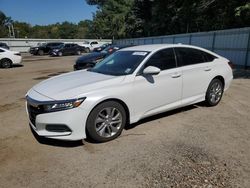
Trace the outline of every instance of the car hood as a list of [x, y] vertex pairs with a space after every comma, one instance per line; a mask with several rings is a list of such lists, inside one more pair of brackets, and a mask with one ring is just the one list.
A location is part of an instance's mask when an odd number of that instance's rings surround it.
[[91, 61], [102, 58], [107, 55], [105, 54], [107, 53], [94, 52], [92, 53], [91, 53], [87, 55], [85, 55], [77, 59], [76, 63], [82, 63]]
[[125, 76], [116, 76], [106, 75], [98, 73], [83, 70], [81, 71], [77, 71], [60, 75], [46, 80], [34, 86], [32, 89], [42, 95], [50, 98], [56, 100], [60, 100], [71, 99], [79, 97], [84, 97], [83, 95], [108, 86], [112, 86], [118, 84], [124, 80]]

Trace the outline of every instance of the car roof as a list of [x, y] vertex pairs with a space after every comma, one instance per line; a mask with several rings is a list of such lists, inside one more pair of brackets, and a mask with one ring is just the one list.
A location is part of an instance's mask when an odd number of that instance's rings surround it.
[[120, 49], [119, 51], [140, 51], [155, 52], [162, 49], [167, 48], [173, 48], [178, 47], [191, 48], [200, 50], [208, 53], [220, 58], [225, 58], [213, 52], [203, 48], [196, 46], [191, 45], [187, 45], [179, 43], [180, 44], [156, 44], [142, 45], [129, 47]]
[[150, 52], [157, 51], [161, 49], [173, 47], [180, 47], [195, 48], [204, 50], [204, 49], [194, 46], [190, 45], [178, 44], [151, 44], [149, 45], [142, 45], [129, 47], [121, 49], [121, 51], [131, 50], [132, 51], [146, 51]]

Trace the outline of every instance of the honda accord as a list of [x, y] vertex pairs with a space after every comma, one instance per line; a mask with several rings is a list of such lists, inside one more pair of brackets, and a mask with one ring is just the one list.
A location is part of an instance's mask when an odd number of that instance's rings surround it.
[[216, 106], [220, 101], [224, 91], [228, 89], [233, 78], [232, 71], [229, 60], [223, 57], [205, 49], [193, 46], [178, 44], [160, 44], [158, 45], [149, 45], [137, 46], [121, 49], [103, 60], [94, 67], [90, 69], [68, 73], [51, 78], [36, 85], [28, 91], [26, 96], [27, 102], [27, 111], [32, 129], [40, 136], [65, 140], [79, 140], [88, 137], [97, 142], [104, 142], [114, 139], [120, 135], [125, 125], [137, 122], [141, 119], [150, 116], [170, 110], [204, 101], [209, 106]]

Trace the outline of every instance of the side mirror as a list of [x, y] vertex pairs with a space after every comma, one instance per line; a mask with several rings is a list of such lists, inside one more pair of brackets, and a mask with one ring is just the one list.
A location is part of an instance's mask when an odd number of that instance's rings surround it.
[[159, 74], [161, 70], [158, 68], [153, 66], [149, 66], [147, 67], [143, 70], [143, 74], [146, 75], [155, 75]]

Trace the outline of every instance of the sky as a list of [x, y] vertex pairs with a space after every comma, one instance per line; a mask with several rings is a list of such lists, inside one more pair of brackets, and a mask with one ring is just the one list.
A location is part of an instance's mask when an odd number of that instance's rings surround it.
[[88, 19], [92, 19], [92, 14], [96, 11], [96, 7], [88, 5], [85, 0], [0, 0], [0, 11], [4, 12], [5, 15], [10, 17], [16, 21], [20, 21], [29, 23], [32, 25], [46, 25], [66, 21], [77, 23], [82, 20]]

